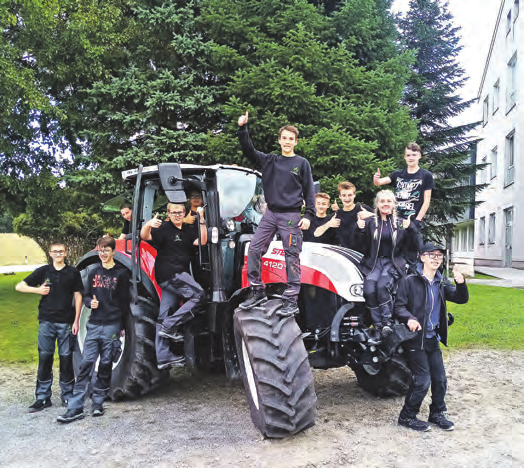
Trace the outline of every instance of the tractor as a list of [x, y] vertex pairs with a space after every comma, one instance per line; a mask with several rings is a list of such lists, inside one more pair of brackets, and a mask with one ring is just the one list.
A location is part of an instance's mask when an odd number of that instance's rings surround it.
[[[248, 247], [266, 208], [260, 172], [247, 168], [224, 165], [205, 166], [171, 163], [154, 165], [122, 172], [127, 192], [107, 202], [103, 210], [117, 213], [121, 202], [133, 198], [132, 232], [118, 242], [114, 259], [131, 271], [131, 314], [125, 317], [125, 335], [122, 339], [122, 354], [114, 366], [110, 395], [113, 400], [137, 397], [163, 384], [169, 372], [156, 369], [155, 334], [161, 291], [154, 277], [156, 251], [153, 244], [140, 239], [140, 229], [155, 213], [164, 211], [168, 202], [184, 203], [190, 190], [202, 191], [208, 234], [208, 244], [195, 246], [192, 274], [207, 292], [205, 310], [184, 327], [184, 342], [171, 344], [184, 354], [186, 366], [209, 372], [223, 371], [229, 380], [243, 380], [253, 422], [266, 438], [283, 438], [307, 429], [315, 423], [317, 401], [312, 368], [326, 369], [347, 366], [353, 370], [360, 385], [372, 394], [383, 397], [406, 394], [411, 378], [403, 353], [402, 342], [412, 336], [404, 325], [396, 324], [393, 333], [379, 343], [371, 339], [374, 335], [363, 299], [363, 278], [358, 266], [362, 254], [342, 247], [305, 242], [301, 256], [302, 272], [298, 316], [281, 318], [276, 315], [286, 283], [286, 266], [282, 244], [276, 237], [263, 260], [263, 276], [269, 301], [246, 311], [238, 307], [249, 291], [246, 272]], [[82, 352], [90, 310], [85, 307], [81, 315], [75, 363]], [[77, 264], [85, 281], [91, 267], [99, 261], [97, 250], [86, 254]]]

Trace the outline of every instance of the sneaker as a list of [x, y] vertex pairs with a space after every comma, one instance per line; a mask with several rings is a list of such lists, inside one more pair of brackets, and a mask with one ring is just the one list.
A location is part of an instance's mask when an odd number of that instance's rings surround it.
[[104, 409], [102, 404], [93, 404], [92, 407], [92, 416], [95, 417], [99, 417], [103, 415], [104, 415]]
[[392, 334], [393, 334], [393, 329], [391, 325], [389, 324], [385, 324], [387, 325], [384, 325], [381, 331], [383, 337], [386, 337]]
[[429, 415], [428, 422], [434, 424], [438, 426], [442, 429], [447, 431], [451, 431], [454, 430], [454, 423], [448, 420], [445, 416], [444, 412], [441, 412], [437, 413], [433, 413]]
[[84, 419], [85, 415], [82, 407], [78, 409], [68, 409], [65, 414], [59, 416], [58, 415], [57, 422], [64, 423], [69, 423], [78, 420]]
[[185, 364], [185, 357], [183, 356], [176, 356], [175, 358], [171, 360], [166, 362], [158, 363], [157, 367], [159, 370], [163, 370], [168, 369], [175, 367], [183, 367]]
[[252, 308], [265, 302], [268, 300], [266, 295], [264, 291], [260, 290], [252, 289], [247, 299], [239, 305], [239, 308], [246, 310]]
[[299, 309], [297, 303], [298, 302], [293, 302], [288, 300], [284, 300], [282, 307], [276, 312], [278, 317], [288, 317], [296, 315], [299, 313]]
[[177, 342], [183, 342], [184, 340], [184, 335], [180, 333], [176, 330], [172, 331], [169, 329], [163, 327], [159, 330], [158, 335], [160, 336], [171, 340]]
[[44, 410], [44, 409], [52, 406], [52, 403], [50, 399], [45, 399], [43, 400], [36, 400], [34, 404], [29, 407], [29, 413], [35, 413]]
[[428, 422], [422, 421], [417, 418], [404, 418], [399, 416], [398, 421], [398, 425], [405, 427], [421, 432], [425, 432], [430, 430], [430, 426]]

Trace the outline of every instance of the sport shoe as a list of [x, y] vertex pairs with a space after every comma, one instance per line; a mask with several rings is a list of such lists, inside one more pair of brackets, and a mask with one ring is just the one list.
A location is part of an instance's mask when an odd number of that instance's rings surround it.
[[183, 342], [184, 340], [184, 335], [180, 333], [176, 330], [174, 331], [170, 331], [172, 330], [162, 327], [161, 328], [158, 333], [159, 336], [169, 339], [176, 342]]
[[404, 418], [399, 416], [398, 420], [398, 424], [405, 427], [421, 432], [425, 432], [430, 430], [430, 426], [428, 422], [422, 421], [417, 418]]
[[454, 423], [446, 418], [444, 412], [440, 412], [438, 413], [433, 413], [429, 415], [428, 422], [434, 424], [438, 426], [442, 429], [447, 431], [451, 431], [454, 430]]
[[84, 419], [85, 415], [82, 407], [79, 409], [68, 409], [65, 414], [58, 416], [57, 421], [57, 422], [64, 423], [69, 423], [78, 420]]
[[176, 356], [175, 358], [169, 361], [160, 363], [157, 364], [157, 368], [160, 370], [169, 369], [175, 367], [183, 367], [185, 364], [185, 357], [183, 356]]
[[50, 399], [45, 399], [43, 400], [36, 400], [34, 404], [29, 407], [29, 413], [35, 413], [44, 410], [44, 409], [52, 406], [52, 403]]
[[68, 399], [65, 398], [61, 398], [61, 401], [62, 407], [66, 407], [67, 409], [68, 403]]
[[280, 317], [288, 317], [299, 314], [299, 309], [297, 303], [298, 302], [293, 302], [285, 299], [281, 308], [277, 310], [276, 314]]
[[104, 415], [104, 409], [102, 404], [93, 404], [92, 407], [92, 416], [95, 417], [99, 417], [103, 415]]
[[251, 289], [251, 291], [247, 299], [239, 305], [239, 308], [246, 310], [254, 307], [267, 301], [267, 297], [264, 291], [262, 290]]
[[383, 337], [386, 337], [392, 334], [393, 334], [393, 329], [391, 324], [387, 324], [385, 325], [384, 325], [381, 331]]

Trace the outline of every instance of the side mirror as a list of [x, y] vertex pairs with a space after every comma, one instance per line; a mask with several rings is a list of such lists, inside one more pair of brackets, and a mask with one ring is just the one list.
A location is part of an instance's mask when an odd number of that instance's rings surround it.
[[158, 166], [161, 184], [170, 203], [185, 203], [187, 199], [184, 189], [184, 180], [182, 176], [182, 172], [179, 163], [160, 163]]

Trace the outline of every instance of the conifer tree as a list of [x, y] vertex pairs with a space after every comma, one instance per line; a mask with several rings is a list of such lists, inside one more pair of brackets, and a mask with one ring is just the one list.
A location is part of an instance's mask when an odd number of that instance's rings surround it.
[[476, 142], [467, 135], [477, 126], [478, 122], [453, 127], [453, 119], [458, 116], [472, 104], [475, 100], [465, 101], [459, 94], [467, 79], [465, 72], [458, 62], [458, 56], [462, 48], [459, 34], [460, 28], [453, 25], [453, 18], [445, 3], [435, 0], [411, 0], [409, 11], [399, 21], [402, 45], [417, 54], [412, 69], [413, 73], [407, 84], [403, 99], [417, 123], [419, 133], [418, 142], [423, 150], [426, 164], [433, 174], [435, 182], [429, 213], [430, 227], [425, 234], [433, 238], [448, 239], [454, 227], [453, 223], [471, 206], [475, 193], [484, 187], [480, 185], [470, 185], [469, 180], [480, 167], [470, 162], [471, 152]]

